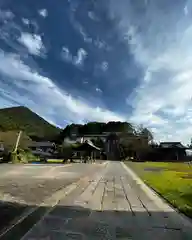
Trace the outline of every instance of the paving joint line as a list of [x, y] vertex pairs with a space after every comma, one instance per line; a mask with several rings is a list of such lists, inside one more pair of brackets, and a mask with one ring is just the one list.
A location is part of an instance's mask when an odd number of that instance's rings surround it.
[[129, 185], [131, 189], [134, 193], [136, 197], [139, 201], [143, 207], [146, 211], [149, 216], [152, 216], [151, 212], [150, 212], [142, 201], [140, 197], [140, 194], [136, 192], [138, 191], [135, 190], [135, 188], [140, 191], [141, 191], [143, 190], [139, 188], [138, 184], [135, 183], [137, 182], [133, 182], [132, 186], [131, 184], [127, 184]]
[[133, 210], [130, 202], [128, 198], [127, 193], [126, 193], [124, 184], [122, 178], [120, 178], [122, 185], [123, 191], [126, 199], [129, 205], [131, 212], [133, 216], [136, 216], [135, 212]]
[[92, 195], [94, 194], [98, 186], [101, 182], [102, 176], [101, 177], [97, 183], [94, 189], [91, 191]]
[[117, 206], [116, 199], [116, 195], [115, 191], [116, 193], [115, 188], [115, 176], [113, 176], [113, 181], [112, 179], [113, 183], [113, 203], [115, 203], [115, 211], [117, 211]]
[[130, 187], [135, 194], [138, 199], [142, 205], [144, 209], [145, 209], [149, 216], [152, 216], [151, 212], [150, 212], [146, 206], [141, 199], [141, 194], [140, 196], [139, 192], [135, 191], [134, 187], [135, 188], [137, 188], [137, 190], [142, 191], [138, 185], [137, 184], [133, 184], [135, 185], [133, 186], [129, 184]]
[[100, 207], [101, 211], [103, 211], [104, 197], [105, 197], [106, 187], [107, 181], [104, 182], [104, 187], [101, 201]]

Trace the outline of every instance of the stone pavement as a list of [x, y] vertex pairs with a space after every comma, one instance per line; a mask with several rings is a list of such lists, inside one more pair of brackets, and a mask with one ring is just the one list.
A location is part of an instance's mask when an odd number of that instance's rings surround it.
[[158, 240], [163, 239], [170, 239], [179, 240], [192, 239], [192, 234], [191, 229], [184, 229], [181, 222], [175, 220], [169, 215], [173, 212], [166, 212], [152, 200], [148, 196], [124, 167], [118, 162], [110, 162], [101, 170], [95, 174], [87, 181], [82, 182], [71, 194], [60, 200], [58, 204], [52, 209], [21, 239], [24, 240], [33, 240], [37, 239], [46, 240], [56, 239], [54, 240], [66, 239], [70, 240], [74, 239], [79, 240], [102, 240], [106, 239], [110, 240], [117, 239], [121, 240], [134, 239], [139, 239], [146, 240], [153, 239]]

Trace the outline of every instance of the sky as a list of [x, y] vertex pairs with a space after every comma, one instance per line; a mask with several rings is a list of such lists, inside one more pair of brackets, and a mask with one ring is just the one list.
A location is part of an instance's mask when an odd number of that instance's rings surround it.
[[127, 121], [135, 125], [142, 125], [150, 128], [156, 141], [180, 141], [187, 144], [192, 136], [192, 13], [192, 1], [182, 0], [61, 0], [54, 1], [50, 0], [0, 0], [0, 108], [22, 105], [28, 107], [43, 117], [49, 122], [61, 127], [71, 123], [85, 123], [89, 121]]

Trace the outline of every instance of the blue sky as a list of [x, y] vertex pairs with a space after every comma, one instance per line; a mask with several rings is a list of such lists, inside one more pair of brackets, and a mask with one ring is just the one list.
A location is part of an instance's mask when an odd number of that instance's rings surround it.
[[50, 122], [62, 127], [69, 123], [83, 123], [87, 121], [104, 121], [117, 120], [128, 121], [134, 124], [142, 124], [150, 128], [154, 135], [156, 140], [180, 141], [188, 143], [192, 135], [192, 43], [192, 1], [158, 0], [61, 0], [56, 1], [12, 0], [6, 0], [0, 2], [0, 107], [8, 107], [18, 105], [24, 105], [32, 109]]

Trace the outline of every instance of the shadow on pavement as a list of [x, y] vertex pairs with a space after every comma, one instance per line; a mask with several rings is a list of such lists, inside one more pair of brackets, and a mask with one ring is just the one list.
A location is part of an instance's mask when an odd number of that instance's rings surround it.
[[[78, 206], [66, 206], [58, 205], [54, 208], [48, 207], [40, 207], [9, 231], [0, 237], [0, 239], [10, 240], [9, 239], [19, 240], [23, 236], [34, 226], [33, 230], [28, 233], [24, 240], [29, 239], [53, 239], [57, 240], [64, 239], [91, 239], [95, 240], [104, 239], [118, 239], [122, 240], [129, 239], [164, 239], [170, 239], [179, 240], [192, 239], [192, 233], [190, 228], [184, 230], [178, 221], [172, 216], [172, 213], [160, 212], [145, 212], [117, 211], [105, 210], [101, 211], [93, 210], [89, 208]], [[1, 233], [5, 230], [5, 225], [6, 227], [15, 216], [27, 209], [26, 206], [18, 203], [0, 203], [5, 204], [0, 211]], [[40, 220], [45, 214], [45, 218], [36, 225], [34, 224]]]
[[16, 218], [20, 215], [27, 209], [27, 205], [23, 205], [16, 203], [7, 202], [3, 201], [0, 201], [0, 232], [1, 232]]

